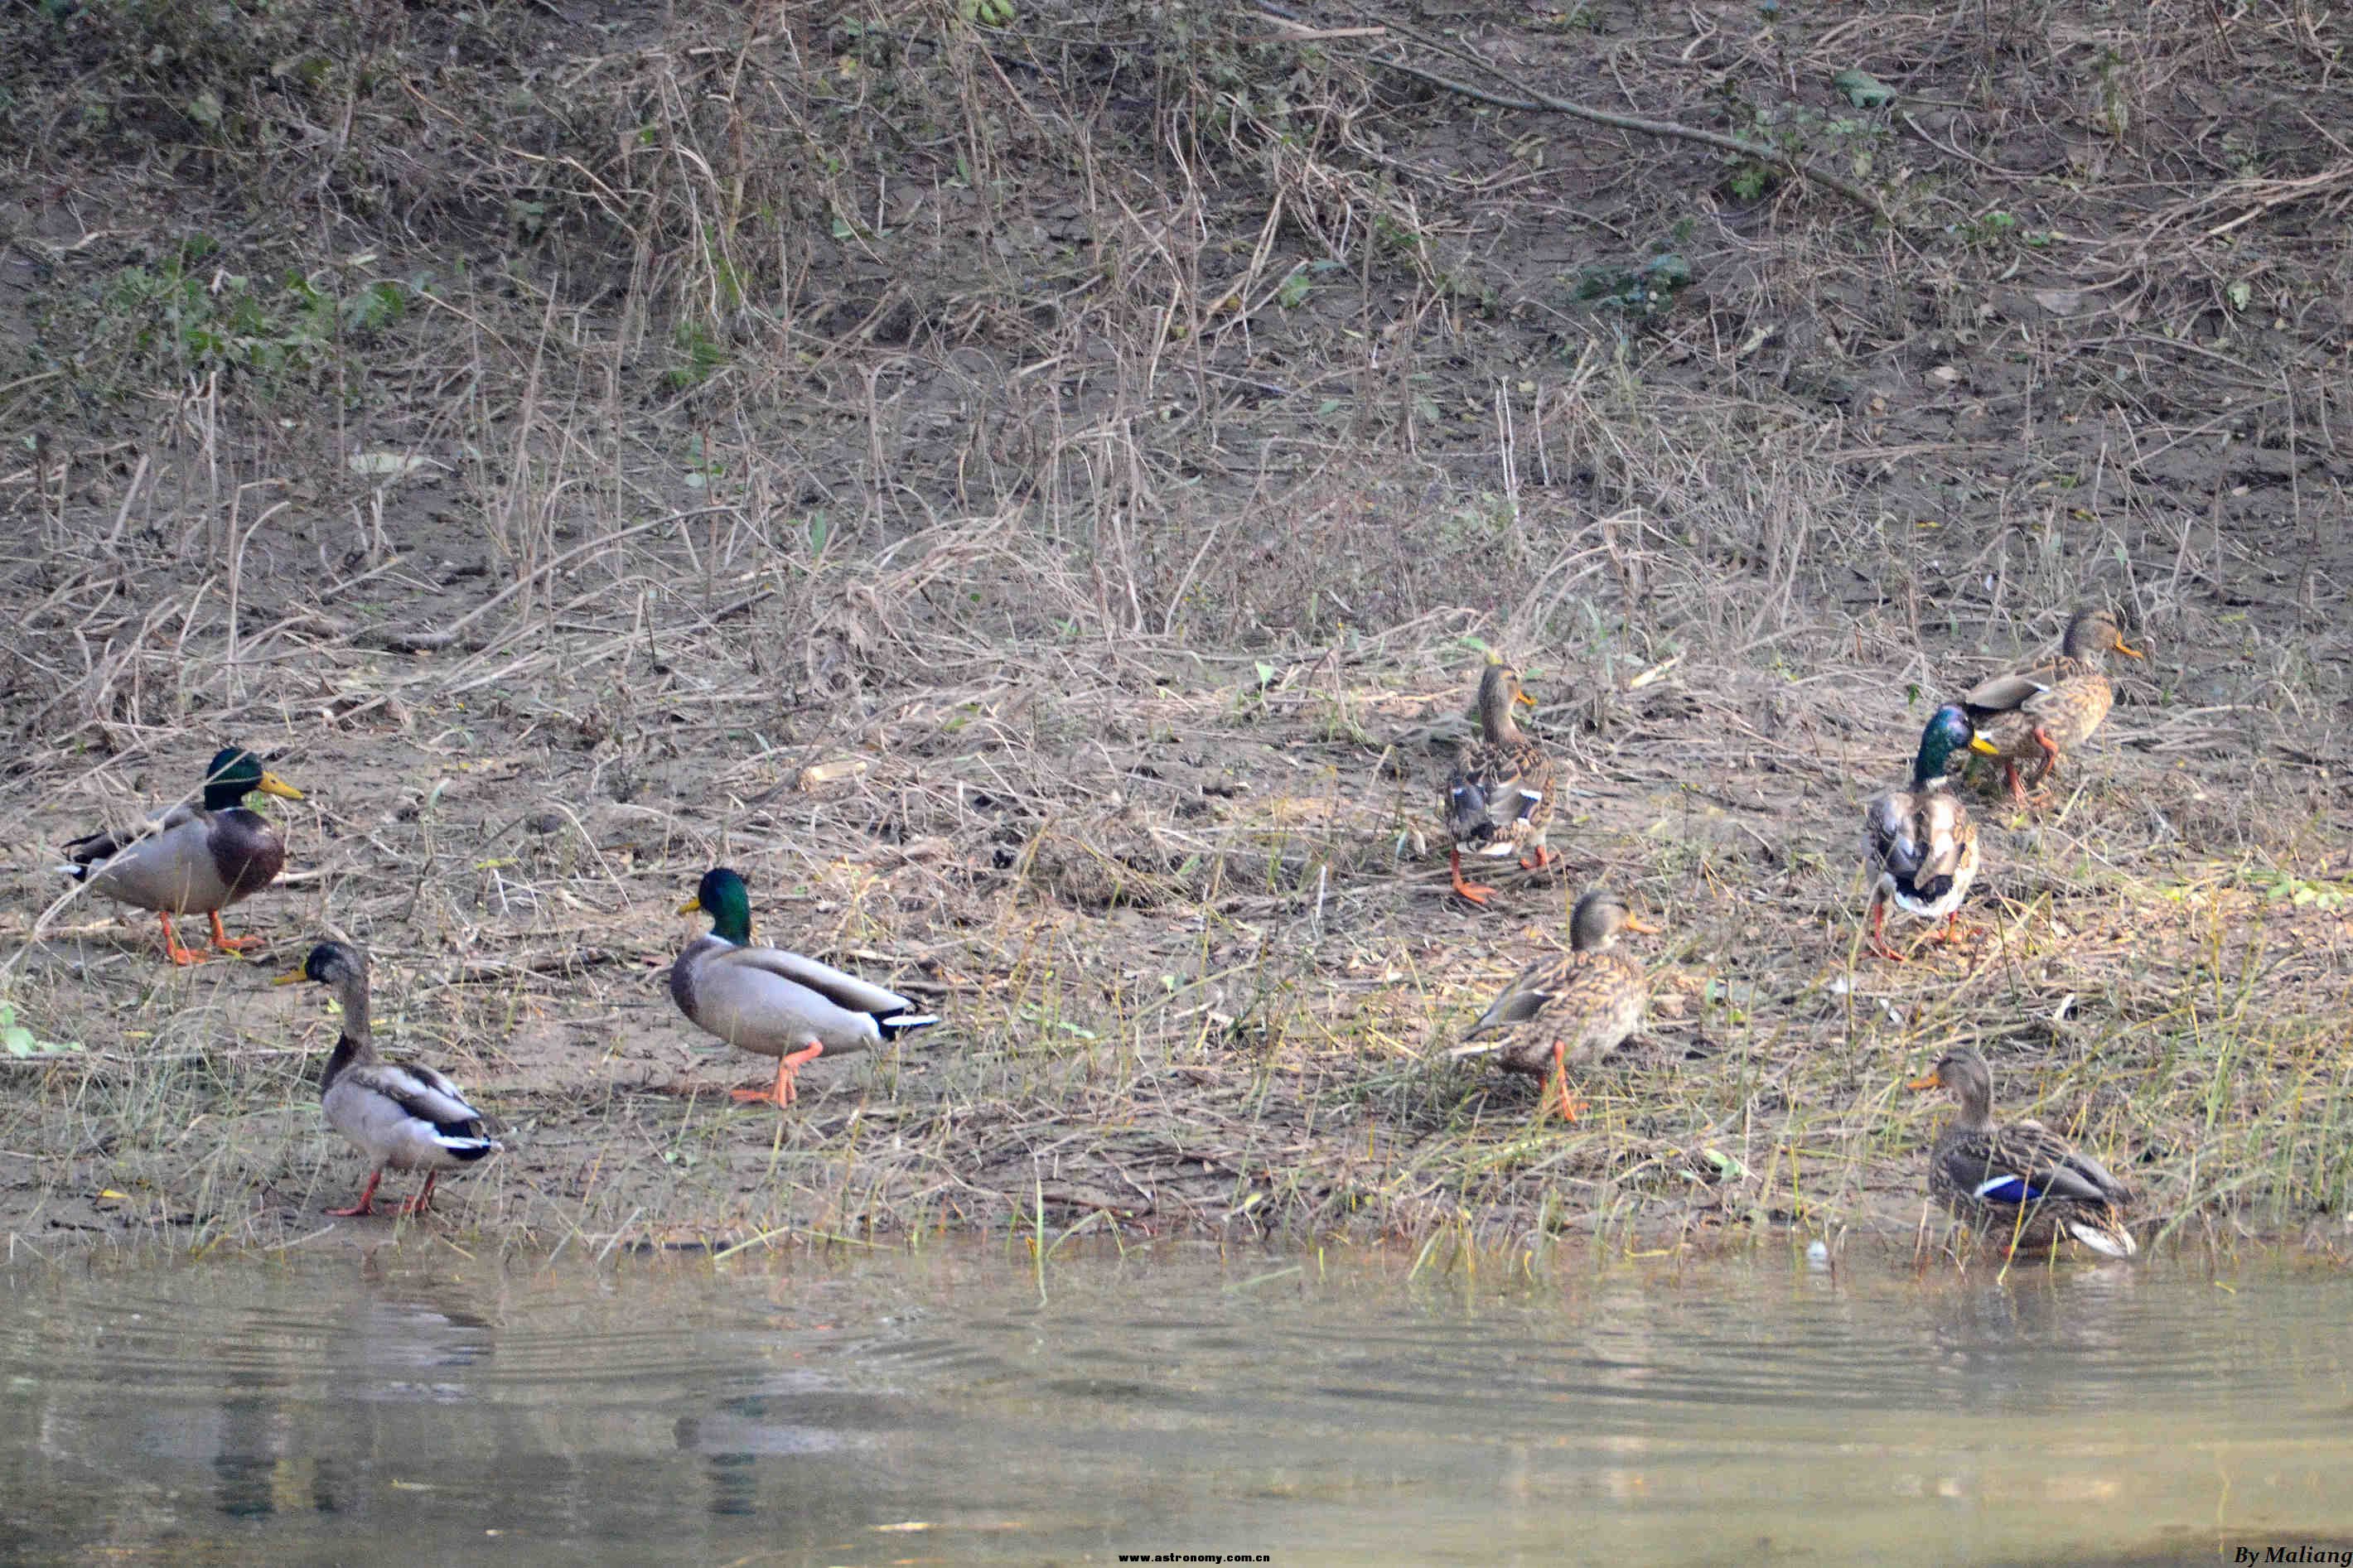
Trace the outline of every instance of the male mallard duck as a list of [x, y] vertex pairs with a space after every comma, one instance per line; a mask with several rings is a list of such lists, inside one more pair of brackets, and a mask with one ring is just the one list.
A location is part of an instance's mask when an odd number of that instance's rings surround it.
[[1611, 951], [1620, 929], [1651, 934], [1660, 929], [1637, 920], [1610, 892], [1594, 889], [1581, 897], [1572, 915], [1570, 953], [1535, 962], [1523, 971], [1470, 1028], [1449, 1057], [1493, 1056], [1506, 1069], [1555, 1079], [1562, 1115], [1573, 1122], [1582, 1107], [1570, 1098], [1566, 1079], [1567, 1062], [1591, 1063], [1624, 1041], [1639, 1027], [1648, 1003], [1648, 982], [1642, 970], [1630, 956]]
[[325, 1211], [332, 1216], [359, 1216], [374, 1214], [372, 1201], [385, 1169], [428, 1172], [422, 1190], [397, 1210], [403, 1215], [426, 1213], [439, 1172], [462, 1168], [501, 1152], [503, 1146], [489, 1136], [484, 1118], [448, 1077], [419, 1063], [382, 1061], [371, 1040], [367, 962], [359, 952], [341, 942], [328, 942], [312, 948], [302, 970], [278, 977], [274, 984], [284, 985], [309, 980], [330, 987], [343, 1012], [342, 1034], [326, 1064], [321, 1083], [321, 1101], [326, 1120], [372, 1161], [371, 1174], [355, 1205]]
[[1883, 934], [1885, 903], [1892, 899], [1904, 911], [1924, 920], [1945, 919], [1944, 937], [1949, 941], [1957, 911], [1981, 863], [1977, 829], [1950, 784], [1947, 769], [1951, 756], [1968, 750], [1992, 754], [1993, 744], [1975, 730], [1961, 707], [1948, 704], [1935, 710], [1923, 732], [1909, 788], [1883, 792], [1867, 805], [1864, 840], [1865, 867], [1873, 880], [1869, 942], [1873, 952], [1883, 958], [1903, 961]]
[[2121, 1213], [2132, 1194], [2097, 1161], [2031, 1120], [1997, 1128], [1991, 1117], [1990, 1070], [1978, 1052], [1963, 1046], [1944, 1053], [1928, 1074], [1909, 1083], [1914, 1089], [1945, 1089], [1955, 1094], [1959, 1110], [1937, 1138], [1932, 1152], [1928, 1190], [1951, 1214], [1985, 1237], [2006, 1242], [2012, 1251], [2046, 1249], [2068, 1237], [2113, 1258], [2131, 1258], [2137, 1247]]
[[263, 943], [262, 938], [230, 939], [224, 931], [219, 911], [270, 885], [284, 866], [284, 845], [269, 823], [240, 804], [252, 791], [299, 801], [302, 793], [265, 770], [252, 753], [229, 746], [216, 753], [203, 778], [200, 805], [176, 805], [144, 837], [121, 837], [103, 831], [75, 839], [65, 847], [71, 864], [58, 868], [111, 899], [159, 914], [170, 959], [178, 965], [203, 962], [203, 953], [179, 946], [172, 921], [175, 914], [207, 913], [215, 948], [233, 952]]
[[911, 1000], [798, 953], [752, 944], [748, 890], [737, 872], [721, 867], [704, 873], [695, 897], [680, 907], [680, 913], [709, 912], [713, 930], [689, 945], [670, 968], [670, 991], [681, 1011], [702, 1029], [741, 1049], [778, 1058], [772, 1090], [735, 1089], [733, 1100], [786, 1106], [794, 1102], [797, 1070], [821, 1054], [852, 1054], [939, 1021], [935, 1016], [915, 1015]]
[[1461, 861], [1464, 848], [1493, 858], [1520, 855], [1523, 869], [1539, 869], [1551, 860], [1545, 838], [1552, 813], [1556, 765], [1518, 726], [1512, 711], [1514, 704], [1534, 705], [1515, 668], [1492, 658], [1482, 677], [1479, 698], [1481, 736], [1464, 748], [1449, 779], [1445, 815], [1451, 843], [1452, 891], [1473, 903], [1484, 904], [1493, 889], [1464, 881]]
[[2112, 614], [2105, 608], [2080, 609], [2070, 622], [2059, 654], [2020, 672], [1993, 678], [1970, 689], [1960, 700], [1963, 708], [1993, 744], [2003, 763], [2004, 781], [2014, 800], [2024, 805], [2028, 787], [2021, 782], [2017, 763], [2031, 756], [2039, 760], [2031, 783], [2039, 787], [2066, 752], [2080, 745], [2098, 729], [2113, 704], [2113, 689], [2105, 670], [2105, 657], [2110, 650], [2137, 659], [2146, 656], [2126, 644]]

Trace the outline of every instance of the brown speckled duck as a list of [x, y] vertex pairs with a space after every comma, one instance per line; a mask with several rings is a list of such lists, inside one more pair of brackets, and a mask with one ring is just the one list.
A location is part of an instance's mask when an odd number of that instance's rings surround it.
[[1557, 767], [1554, 761], [1519, 729], [1513, 711], [1515, 705], [1533, 705], [1516, 668], [1492, 657], [1482, 675], [1479, 697], [1481, 736], [1463, 749], [1449, 779], [1444, 815], [1449, 833], [1452, 891], [1468, 900], [1483, 906], [1494, 889], [1465, 881], [1461, 863], [1463, 850], [1492, 858], [1519, 857], [1523, 869], [1536, 870], [1551, 862], [1546, 837], [1553, 812]]
[[58, 868], [108, 898], [159, 915], [168, 956], [177, 965], [201, 963], [205, 954], [179, 946], [173, 922], [174, 915], [209, 915], [213, 947], [231, 953], [263, 943], [260, 938], [229, 939], [223, 927], [219, 911], [270, 885], [284, 866], [285, 846], [268, 821], [241, 804], [253, 792], [300, 801], [302, 794], [270, 773], [249, 752], [234, 746], [218, 751], [205, 773], [199, 803], [175, 805], [146, 835], [134, 837], [99, 832], [74, 840], [65, 847], [70, 864]]
[[1914, 1089], [1945, 1089], [1955, 1096], [1959, 1110], [1934, 1143], [1928, 1190], [1951, 1214], [1984, 1238], [2015, 1252], [2045, 1250], [2070, 1238], [2110, 1258], [2133, 1258], [2137, 1248], [2122, 1213], [2132, 1194], [2098, 1162], [2032, 1120], [1997, 1127], [1990, 1114], [1990, 1071], [1979, 1053], [1964, 1046], [1944, 1053], [1928, 1074], [1909, 1083]]
[[2069, 623], [2059, 655], [2021, 671], [1990, 679], [1964, 694], [1960, 704], [2002, 758], [2004, 781], [2014, 801], [2026, 804], [2028, 785], [2021, 782], [2017, 763], [2031, 757], [2038, 763], [2031, 784], [2039, 788], [2065, 752], [2081, 745], [2100, 727], [2113, 704], [2113, 689], [2104, 666], [2107, 652], [2140, 659], [2144, 653], [2126, 644], [2114, 616], [2104, 607], [2079, 610]]
[[1590, 1064], [1621, 1043], [1638, 1029], [1648, 1005], [1648, 981], [1639, 963], [1612, 948], [1621, 929], [1650, 934], [1660, 929], [1634, 918], [1620, 900], [1606, 890], [1593, 889], [1585, 894], [1573, 910], [1570, 953], [1537, 961], [1526, 967], [1464, 1034], [1463, 1042], [1449, 1051], [1452, 1059], [1491, 1055], [1505, 1069], [1552, 1079], [1562, 1115], [1574, 1122], [1583, 1107], [1568, 1092], [1566, 1073], [1568, 1063]]

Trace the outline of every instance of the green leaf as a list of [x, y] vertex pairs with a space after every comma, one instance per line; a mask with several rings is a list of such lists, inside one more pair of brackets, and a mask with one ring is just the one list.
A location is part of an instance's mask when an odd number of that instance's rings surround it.
[[1843, 93], [1855, 107], [1862, 109], [1877, 109], [1892, 103], [1898, 95], [1895, 90], [1866, 72], [1852, 68], [1840, 73], [1832, 79], [1832, 85]]
[[0, 1048], [4, 1048], [12, 1056], [21, 1058], [32, 1055], [37, 1043], [32, 1032], [22, 1026], [10, 1025], [0, 1028]]
[[2243, 310], [2248, 308], [2252, 299], [2252, 287], [2247, 281], [2242, 279], [2231, 283], [2225, 289], [2226, 298], [2234, 309]]
[[224, 111], [220, 100], [213, 91], [207, 89], [199, 93], [189, 104], [186, 111], [190, 119], [208, 129], [218, 127]]
[[1271, 685], [1277, 674], [1275, 667], [1266, 661], [1256, 661], [1254, 666], [1260, 689], [1263, 691]]

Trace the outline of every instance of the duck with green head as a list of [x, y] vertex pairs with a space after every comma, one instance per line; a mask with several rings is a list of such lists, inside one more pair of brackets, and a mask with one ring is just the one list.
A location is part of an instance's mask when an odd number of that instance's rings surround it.
[[377, 1057], [371, 1034], [367, 960], [356, 948], [330, 941], [313, 947], [302, 970], [279, 976], [273, 984], [286, 985], [310, 981], [325, 986], [336, 996], [342, 1014], [342, 1032], [321, 1076], [321, 1103], [325, 1119], [373, 1162], [370, 1177], [355, 1205], [324, 1212], [338, 1217], [368, 1216], [384, 1170], [427, 1171], [422, 1190], [397, 1211], [405, 1215], [426, 1213], [439, 1173], [467, 1168], [503, 1151], [487, 1118], [470, 1103], [454, 1081], [435, 1068], [412, 1060], [389, 1061]]
[[173, 922], [174, 915], [207, 914], [214, 948], [229, 953], [262, 944], [261, 938], [228, 938], [219, 911], [269, 886], [284, 867], [285, 846], [270, 823], [241, 804], [253, 792], [299, 801], [303, 794], [268, 771], [250, 752], [233, 746], [219, 750], [204, 772], [197, 802], [176, 805], [143, 834], [93, 833], [66, 846], [69, 864], [58, 868], [108, 898], [159, 915], [170, 960], [181, 965], [202, 962], [205, 954], [179, 946]]
[[1464, 851], [1495, 858], [1518, 858], [1523, 869], [1537, 870], [1552, 862], [1546, 838], [1554, 810], [1557, 767], [1553, 759], [1518, 727], [1514, 709], [1535, 704], [1524, 689], [1519, 670], [1492, 653], [1482, 675], [1478, 700], [1481, 733], [1461, 751], [1449, 778], [1445, 802], [1452, 892], [1471, 902], [1484, 906], [1494, 889], [1465, 881], [1461, 862]]
[[698, 1026], [735, 1047], [778, 1060], [772, 1089], [734, 1089], [735, 1100], [786, 1106], [795, 1101], [797, 1071], [819, 1056], [856, 1053], [938, 1022], [935, 1016], [917, 1014], [911, 1000], [802, 954], [752, 943], [749, 890], [735, 870], [717, 867], [702, 876], [695, 896], [681, 907], [680, 913], [705, 912], [713, 928], [688, 946], [670, 969], [670, 992], [681, 1011]]
[[1994, 749], [1958, 706], [1947, 704], [1935, 710], [1923, 731], [1909, 787], [1889, 790], [1867, 805], [1864, 840], [1865, 868], [1872, 880], [1869, 944], [1877, 956], [1899, 962], [1905, 957], [1887, 943], [1883, 930], [1884, 907], [1890, 901], [1916, 919], [1946, 921], [1940, 940], [1950, 941], [1957, 910], [1981, 864], [1977, 828], [1951, 785], [1947, 766], [1955, 756], [1972, 750], [1989, 754]]

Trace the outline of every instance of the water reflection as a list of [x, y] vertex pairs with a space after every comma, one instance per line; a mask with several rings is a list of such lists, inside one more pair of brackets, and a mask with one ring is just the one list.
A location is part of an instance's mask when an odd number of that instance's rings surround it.
[[616, 1270], [516, 1262], [447, 1268], [421, 1250], [138, 1269], [103, 1262], [0, 1277], [0, 1530], [26, 1557], [437, 1558], [501, 1547], [607, 1560], [1025, 1561], [1125, 1552], [1268, 1552], [1282, 1560], [1561, 1561], [1612, 1556], [1704, 1562], [1894, 1553], [1926, 1562], [2037, 1561], [2082, 1552], [2207, 1558], [2230, 1540], [2322, 1540], [2353, 1532], [2337, 1479], [2353, 1455], [2353, 1280], [2275, 1268], [2220, 1280], [2167, 1267], [1829, 1274], [1766, 1263], [1561, 1272], [1547, 1282], [1411, 1284], [1389, 1259], [1262, 1280], [1176, 1247], [1172, 1256], [1058, 1264], [1045, 1304], [1025, 1263], [983, 1248], [842, 1258], [632, 1259]]

